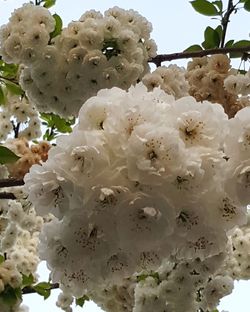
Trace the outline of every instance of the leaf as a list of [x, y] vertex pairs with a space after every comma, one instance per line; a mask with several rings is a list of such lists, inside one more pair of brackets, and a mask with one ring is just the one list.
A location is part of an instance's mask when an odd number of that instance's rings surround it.
[[221, 0], [217, 0], [219, 1], [213, 1], [212, 4], [216, 5], [220, 12], [221, 14], [223, 9], [223, 4]]
[[213, 27], [208, 26], [205, 30], [204, 35], [204, 39], [205, 39], [203, 43], [202, 44], [203, 48], [208, 49], [219, 47], [220, 41], [220, 37], [217, 31], [212, 28]]
[[2, 264], [5, 260], [5, 259], [4, 255], [0, 255], [0, 264]]
[[[243, 47], [248, 47], [249, 45], [249, 51], [250, 49], [250, 41], [248, 40], [242, 40], [235, 42], [232, 46], [233, 48], [240, 47], [238, 48]], [[243, 53], [241, 52], [231, 52], [230, 55], [231, 59], [232, 58], [242, 57], [243, 55]]]
[[60, 34], [62, 30], [63, 24], [61, 17], [57, 14], [53, 14], [53, 16], [55, 20], [55, 28], [53, 32], [51, 33], [50, 34], [50, 38], [53, 38]]
[[0, 164], [13, 163], [17, 161], [20, 157], [16, 155], [16, 154], [6, 147], [1, 145], [0, 146]]
[[43, 6], [46, 8], [49, 8], [53, 6], [54, 4], [55, 6], [56, 0], [45, 0], [45, 2]]
[[40, 295], [44, 297], [44, 301], [45, 300], [50, 296], [51, 292], [51, 284], [47, 282], [40, 282], [42, 283], [38, 283], [38, 284], [33, 286], [33, 289]]
[[22, 281], [22, 287], [24, 287], [32, 285], [34, 282], [34, 278], [32, 274], [31, 274], [28, 276], [23, 274], [22, 277], [23, 278]]
[[195, 45], [192, 45], [183, 51], [186, 52], [192, 52], [199, 51], [203, 50], [201, 46], [197, 44], [193, 44]]
[[89, 301], [89, 297], [85, 295], [84, 296], [80, 298], [76, 298], [75, 300], [76, 306], [78, 306], [83, 307], [83, 306], [85, 302], [85, 301]]
[[216, 27], [215, 30], [218, 34], [221, 41], [222, 35], [222, 31], [223, 33], [222, 26], [220, 25]]
[[233, 47], [245, 47], [249, 46], [250, 48], [250, 41], [248, 40], [242, 40], [235, 42], [233, 45]]
[[10, 64], [6, 63], [5, 62], [1, 60], [0, 63], [0, 68], [1, 76], [8, 78], [15, 78], [17, 74], [18, 70], [18, 65], [14, 64]]
[[245, 1], [244, 5], [244, 9], [249, 12], [250, 12], [250, 0], [246, 0], [248, 1]]
[[2, 86], [0, 84], [0, 105], [4, 105], [6, 102], [6, 97]]
[[160, 279], [159, 274], [158, 272], [153, 272], [149, 274], [142, 274], [137, 276], [137, 282], [140, 282], [145, 280], [149, 277], [153, 277], [157, 282], [158, 284], [160, 283]]
[[53, 119], [54, 124], [59, 132], [64, 133], [72, 132], [72, 130], [70, 126], [66, 120], [56, 115], [55, 116], [54, 114]]
[[21, 288], [17, 288], [15, 289], [11, 287], [8, 285], [6, 285], [4, 291], [0, 293], [0, 297], [6, 305], [10, 306], [14, 306], [22, 297], [22, 295]]
[[15, 83], [5, 80], [4, 82], [8, 91], [13, 94], [16, 95], [23, 95], [24, 93], [24, 92], [19, 84]]
[[49, 141], [53, 140], [58, 134], [58, 132], [63, 133], [68, 133], [72, 132], [72, 127], [75, 123], [75, 118], [67, 119], [62, 118], [59, 116], [52, 113], [41, 113], [40, 115], [41, 119], [46, 121], [41, 123], [45, 126], [46, 126], [52, 130], [47, 129], [43, 137], [44, 140], [48, 140]]
[[232, 47], [234, 42], [234, 40], [230, 40], [226, 42], [225, 47], [226, 48]]
[[215, 5], [206, 0], [193, 0], [195, 1], [190, 1], [191, 4], [196, 11], [201, 14], [208, 16], [215, 16], [220, 15], [220, 12], [217, 10]]

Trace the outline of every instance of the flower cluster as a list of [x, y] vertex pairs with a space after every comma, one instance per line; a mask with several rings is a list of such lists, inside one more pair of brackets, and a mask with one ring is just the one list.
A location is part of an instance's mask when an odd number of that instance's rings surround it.
[[19, 134], [18, 132], [19, 137], [23, 137], [29, 140], [35, 139], [41, 137], [41, 123], [39, 119], [38, 113], [33, 105], [29, 103], [26, 97], [22, 97], [8, 94], [6, 99], [7, 103], [0, 106], [0, 141], [4, 141], [10, 134], [13, 130], [13, 124], [19, 125]]
[[[31, 4], [26, 4], [22, 8], [15, 10], [7, 25], [3, 26], [0, 31], [0, 52], [6, 62], [14, 62], [26, 65], [21, 74], [20, 82], [28, 97], [37, 107], [39, 111], [52, 112], [65, 117], [72, 115], [76, 116], [83, 102], [90, 97], [96, 94], [98, 90], [115, 86], [127, 89], [145, 74], [150, 69], [146, 61], [156, 53], [156, 46], [150, 35], [152, 28], [151, 24], [137, 12], [132, 10], [127, 11], [117, 7], [107, 10], [103, 16], [100, 12], [89, 11], [82, 15], [79, 21], [71, 22], [68, 27], [63, 29], [61, 34], [52, 39], [50, 35], [54, 28], [54, 18], [45, 8], [37, 7]], [[32, 15], [32, 19], [27, 17]]]
[[13, 189], [9, 190], [16, 194], [17, 200], [1, 200], [0, 211], [1, 215], [0, 220], [0, 249], [1, 261], [3, 261], [0, 265], [0, 310], [6, 312], [27, 312], [28, 308], [22, 305], [21, 298], [18, 297], [16, 303], [14, 300], [12, 304], [6, 299], [11, 292], [13, 295], [13, 289], [21, 291], [23, 280], [23, 275], [27, 276], [32, 275], [36, 279], [36, 273], [38, 264], [40, 260], [37, 254], [38, 252], [37, 248], [39, 239], [38, 238], [44, 220], [40, 217], [36, 216], [34, 209], [30, 205], [23, 197], [23, 193], [18, 186], [18, 190], [14, 191]]
[[24, 138], [18, 139], [8, 139], [4, 144], [7, 148], [11, 149], [14, 153], [20, 157], [15, 163], [6, 164], [7, 169], [8, 167], [9, 176], [19, 179], [23, 178], [33, 164], [37, 164], [43, 161], [46, 161], [48, 156], [48, 152], [51, 146], [48, 142], [44, 141], [29, 146], [29, 142]]
[[0, 52], [5, 62], [9, 63], [22, 64], [28, 65], [35, 61], [41, 57], [42, 52], [48, 44], [50, 37], [50, 33], [55, 29], [55, 21], [53, 17], [46, 8], [39, 6], [39, 7], [30, 3], [28, 4], [24, 4], [23, 7], [14, 10], [8, 24], [1, 26], [0, 33]]
[[103, 289], [97, 286], [94, 291], [90, 293], [90, 297], [107, 312], [124, 312], [128, 311], [139, 312], [161, 311], [176, 312], [182, 312], [185, 305], [185, 312], [202, 311], [211, 311], [215, 309], [220, 299], [231, 292], [233, 288], [233, 280], [229, 275], [221, 274], [221, 269], [227, 256], [226, 252], [206, 259], [202, 261], [198, 258], [188, 261], [173, 259], [163, 261], [162, 265], [154, 272], [142, 272], [139, 274], [135, 274], [128, 279], [124, 279], [122, 285], [112, 285]]
[[[235, 78], [229, 78], [233, 75], [235, 77], [235, 70], [231, 69], [230, 60], [226, 55], [217, 54], [210, 57], [195, 58], [190, 62], [188, 63], [186, 77], [190, 85], [189, 94], [195, 97], [199, 101], [208, 100], [214, 103], [219, 103], [223, 106], [225, 111], [229, 117], [233, 117], [238, 111], [249, 104], [249, 100], [245, 98], [240, 98], [231, 90], [235, 90], [234, 86], [230, 91], [228, 86], [232, 85], [232, 80], [235, 80]], [[237, 77], [238, 81], [239, 79], [238, 75]]]
[[[225, 247], [227, 239], [226, 233], [236, 225], [242, 225], [246, 220], [246, 204], [238, 200], [225, 184], [225, 172], [230, 172], [232, 164], [228, 159], [234, 151], [234, 146], [230, 144], [230, 123], [221, 105], [207, 102], [199, 103], [192, 97], [186, 97], [176, 100], [158, 88], [149, 93], [143, 84], [138, 84], [127, 92], [117, 88], [99, 91], [97, 96], [90, 98], [82, 107], [79, 114], [79, 122], [70, 135], [58, 138], [56, 147], [51, 148], [47, 162], [40, 165], [34, 165], [25, 177], [25, 187], [31, 201], [40, 215], [52, 213], [57, 217], [45, 225], [41, 236], [40, 255], [48, 264], [54, 281], [59, 282], [74, 295], [79, 297], [99, 285], [113, 283], [118, 284], [125, 278], [144, 269], [151, 270], [157, 269], [163, 260], [171, 255], [180, 261], [197, 258], [205, 259], [221, 252]], [[227, 154], [222, 152], [227, 141]]]
[[142, 81], [147, 87], [150, 92], [154, 88], [159, 87], [167, 93], [173, 95], [177, 99], [188, 95], [189, 87], [188, 82], [185, 77], [186, 71], [184, 68], [181, 68], [176, 65], [171, 65], [167, 67], [163, 66], [157, 67], [157, 69], [151, 73], [146, 74], [143, 78]]

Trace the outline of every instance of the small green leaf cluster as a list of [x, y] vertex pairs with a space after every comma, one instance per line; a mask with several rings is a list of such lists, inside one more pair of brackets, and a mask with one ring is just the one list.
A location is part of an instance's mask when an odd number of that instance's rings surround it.
[[5, 63], [1, 58], [0, 61], [0, 105], [2, 105], [6, 104], [7, 100], [7, 93], [9, 92], [10, 94], [17, 95], [24, 95], [24, 92], [20, 86], [17, 80], [18, 70], [18, 65]]
[[83, 306], [85, 303], [85, 301], [89, 301], [90, 300], [88, 296], [84, 295], [84, 296], [80, 298], [76, 298], [75, 301], [76, 306], [78, 306], [83, 307]]
[[159, 274], [158, 272], [152, 272], [150, 273], [146, 274], [148, 273], [138, 275], [136, 278], [137, 283], [138, 283], [145, 280], [149, 277], [153, 277], [157, 283], [158, 284], [160, 283], [160, 279]]
[[47, 127], [47, 129], [43, 137], [44, 140], [50, 141], [56, 138], [56, 136], [60, 133], [68, 133], [72, 132], [72, 127], [75, 123], [75, 118], [67, 119], [67, 120], [56, 115], [52, 113], [41, 113], [40, 116], [43, 121], [42, 124]]

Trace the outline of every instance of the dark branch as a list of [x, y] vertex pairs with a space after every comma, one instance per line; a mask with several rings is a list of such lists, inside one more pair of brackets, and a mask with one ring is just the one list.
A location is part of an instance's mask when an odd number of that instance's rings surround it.
[[19, 121], [16, 126], [15, 124], [12, 120], [11, 124], [12, 122], [12, 125], [14, 133], [14, 137], [15, 139], [18, 138], [19, 135], [20, 123]]
[[220, 46], [222, 48], [224, 47], [226, 35], [228, 24], [230, 21], [230, 15], [232, 14], [236, 7], [236, 5], [233, 5], [233, 0], [229, 0], [228, 3], [227, 9], [223, 17], [222, 18], [221, 22], [222, 30], [222, 34]]
[[11, 178], [7, 179], [0, 179], [0, 188], [7, 187], [19, 186], [24, 185], [24, 181], [23, 180], [13, 179], [15, 178]]
[[225, 54], [235, 52], [242, 53], [242, 57], [243, 56], [247, 54], [247, 56], [249, 51], [250, 53], [250, 46], [245, 46], [247, 47], [241, 47], [221, 48], [216, 48], [210, 49], [191, 52], [183, 52], [168, 54], [161, 54], [156, 56], [156, 57], [149, 59], [148, 63], [153, 63], [157, 66], [160, 66], [161, 63], [166, 61], [170, 61], [180, 59], [192, 58], [197, 57], [201, 57], [209, 55], [218, 54]]
[[[22, 289], [22, 294], [29, 294], [36, 293], [36, 290], [31, 286], [27, 286]], [[57, 283], [53, 283], [55, 284], [51, 284], [49, 288], [47, 288], [47, 290], [51, 290], [60, 288], [59, 287], [59, 284]]]
[[0, 199], [6, 199], [15, 200], [16, 198], [16, 197], [13, 193], [5, 192], [0, 192]]

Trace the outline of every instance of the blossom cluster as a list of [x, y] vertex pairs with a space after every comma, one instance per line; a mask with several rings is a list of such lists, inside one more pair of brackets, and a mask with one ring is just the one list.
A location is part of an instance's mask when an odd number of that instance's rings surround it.
[[38, 113], [35, 108], [24, 96], [20, 97], [21, 96], [7, 94], [6, 105], [0, 105], [0, 141], [5, 141], [13, 130], [13, 124], [19, 124], [19, 137], [23, 137], [29, 140], [35, 139], [41, 137], [41, 124]]
[[[16, 200], [1, 199], [0, 206], [0, 253], [1, 257], [0, 270], [0, 310], [6, 312], [28, 312], [28, 307], [21, 305], [21, 298], [11, 305], [5, 301], [5, 292], [8, 296], [8, 292], [11, 288], [16, 289], [22, 287], [23, 279], [23, 275], [27, 276], [32, 275], [36, 280], [37, 274], [36, 276], [37, 267], [40, 261], [38, 254], [38, 245], [39, 239], [38, 237], [43, 224], [43, 217], [37, 216], [34, 209], [26, 199], [28, 197], [24, 193], [21, 187], [13, 187], [6, 190], [15, 194]], [[8, 177], [8, 171], [6, 167], [2, 165], [0, 176], [1, 179]]]
[[82, 103], [90, 97], [96, 94], [98, 90], [115, 86], [127, 89], [145, 74], [149, 70], [148, 59], [156, 54], [156, 45], [150, 37], [152, 26], [147, 20], [134, 10], [124, 10], [117, 7], [108, 10], [103, 14], [92, 10], [84, 13], [78, 21], [71, 22], [60, 34], [53, 38], [53, 32], [55, 25], [55, 20], [48, 10], [42, 7], [37, 7], [31, 4], [26, 4], [13, 12], [8, 24], [1, 27], [0, 34], [0, 52], [5, 62], [13, 62], [26, 65], [21, 72], [20, 83], [31, 102], [35, 104], [39, 111], [55, 113], [65, 117], [77, 115]]
[[155, 70], [151, 73], [146, 74], [142, 79], [142, 81], [147, 87], [149, 91], [157, 87], [159, 87], [167, 93], [173, 95], [177, 99], [189, 95], [188, 90], [189, 92], [189, 84], [185, 77], [186, 71], [184, 68], [179, 67], [176, 65], [171, 65], [167, 67], [165, 66], [160, 66]]
[[195, 97], [199, 101], [207, 100], [216, 103], [220, 103], [229, 117], [233, 117], [239, 110], [246, 106], [249, 106], [249, 99], [246, 97], [240, 97], [235, 93], [235, 87], [238, 92], [239, 86], [243, 86], [241, 82], [238, 83], [238, 87], [233, 86], [236, 78], [239, 81], [247, 81], [247, 77], [239, 79], [243, 76], [237, 75], [237, 70], [231, 68], [230, 59], [225, 55], [218, 54], [208, 57], [195, 58], [187, 64], [186, 78], [190, 86], [189, 90], [189, 94]]
[[[52, 279], [61, 283], [65, 290], [70, 289], [71, 293], [78, 297], [94, 289], [96, 285], [119, 284], [123, 279], [143, 270], [156, 270], [164, 259], [173, 256], [179, 261], [197, 258], [204, 259], [219, 254], [226, 246], [228, 231], [246, 221], [246, 203], [239, 200], [236, 194], [229, 189], [226, 181], [227, 175], [238, 162], [237, 155], [234, 161], [228, 160], [235, 152], [241, 132], [234, 131], [236, 140], [231, 140], [230, 122], [221, 105], [205, 101], [201, 104], [191, 97], [183, 97], [177, 100], [157, 87], [149, 93], [144, 85], [138, 84], [127, 92], [117, 88], [99, 91], [97, 96], [90, 98], [82, 107], [79, 113], [79, 121], [71, 134], [58, 138], [57, 146], [50, 148], [48, 160], [40, 166], [35, 164], [25, 178], [25, 188], [38, 213], [42, 215], [52, 213], [56, 218], [44, 226], [41, 237], [40, 252], [41, 259], [46, 260], [52, 272]], [[239, 184], [240, 192], [245, 192], [243, 198], [249, 196], [247, 181], [243, 177], [240, 181], [236, 178], [231, 181], [232, 188]], [[242, 113], [249, 120], [249, 111], [246, 107]]]
[[21, 137], [16, 139], [9, 139], [3, 144], [8, 148], [13, 151], [16, 155], [20, 157], [15, 163], [6, 164], [8, 171], [9, 176], [13, 178], [22, 179], [29, 170], [33, 164], [38, 164], [47, 160], [49, 150], [51, 146], [47, 141], [42, 141], [35, 144], [30, 145], [27, 139]]

